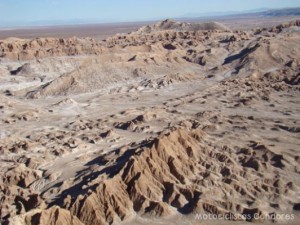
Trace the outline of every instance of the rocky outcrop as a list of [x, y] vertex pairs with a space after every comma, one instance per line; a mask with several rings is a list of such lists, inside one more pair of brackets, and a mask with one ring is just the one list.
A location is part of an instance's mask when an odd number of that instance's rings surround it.
[[300, 88], [299, 35], [296, 22], [273, 31], [230, 31], [217, 24], [197, 24], [183, 23], [167, 20], [128, 34], [119, 34], [100, 42], [89, 39], [65, 39], [47, 38], [31, 40], [8, 39], [0, 43], [1, 64], [0, 69], [0, 223], [17, 225], [42, 224], [97, 225], [131, 223], [133, 219], [160, 217], [167, 219], [178, 218], [183, 215], [206, 214], [229, 216], [234, 220], [254, 221], [257, 215], [275, 215], [282, 212], [291, 213], [299, 210], [299, 144], [299, 93]]
[[97, 54], [101, 53], [101, 47], [98, 42], [92, 39], [80, 39], [75, 37], [68, 39], [46, 38], [39, 38], [31, 40], [15, 39], [7, 39], [0, 42], [0, 57], [8, 58], [15, 60], [29, 60], [43, 58], [47, 57], [62, 56], [82, 55]]
[[[228, 214], [233, 215], [237, 218], [253, 219], [250, 214], [254, 209], [261, 214], [273, 212], [272, 204], [278, 194], [288, 191], [290, 196], [296, 193], [292, 181], [286, 183], [280, 178], [270, 177], [272, 168], [280, 168], [284, 160], [284, 156], [280, 156], [273, 153], [264, 146], [255, 143], [250, 151], [265, 149], [262, 157], [255, 156], [245, 150], [240, 152], [240, 156], [233, 155], [231, 149], [214, 146], [206, 140], [206, 134], [200, 128], [178, 128], [173, 131], [164, 134], [150, 143], [148, 148], [136, 149], [133, 154], [116, 173], [113, 168], [107, 171], [108, 179], [97, 183], [100, 178], [90, 181], [86, 193], [78, 196], [73, 200], [69, 197], [65, 198], [63, 207], [69, 210], [74, 217], [78, 217], [83, 224], [117, 224], [124, 220], [129, 220], [137, 214], [141, 215], [164, 216], [172, 215], [179, 211], [184, 214], [197, 213]], [[64, 211], [54, 219], [50, 217], [49, 210], [39, 214], [52, 221], [64, 221], [69, 212]], [[262, 198], [269, 199], [270, 207], [254, 208], [252, 202], [258, 202]], [[289, 205], [289, 201], [281, 199], [281, 204]], [[265, 171], [263, 177], [261, 171]]]
[[143, 27], [138, 30], [137, 33], [141, 34], [167, 30], [184, 31], [192, 31], [211, 30], [221, 30], [223, 31], [230, 30], [229, 28], [222, 24], [217, 22], [212, 22], [194, 23], [178, 22], [168, 19], [161, 22], [156, 23], [156, 24]]

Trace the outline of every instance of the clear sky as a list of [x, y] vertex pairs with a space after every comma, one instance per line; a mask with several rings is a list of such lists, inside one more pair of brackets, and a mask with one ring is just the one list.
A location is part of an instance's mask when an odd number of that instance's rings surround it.
[[300, 6], [300, 0], [0, 0], [0, 25], [22, 25], [28, 23], [39, 21], [66, 21], [71, 20], [86, 21], [109, 22], [136, 21], [180, 17], [189, 14], [215, 12], [238, 11], [249, 10], [263, 8], [272, 8], [293, 7]]

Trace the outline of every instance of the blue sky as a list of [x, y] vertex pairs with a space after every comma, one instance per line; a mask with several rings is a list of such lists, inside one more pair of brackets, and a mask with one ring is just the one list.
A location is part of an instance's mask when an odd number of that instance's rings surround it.
[[198, 0], [0, 0], [0, 26], [19, 25], [27, 24], [38, 21], [66, 21], [70, 20], [87, 21], [108, 22], [137, 21], [179, 17], [188, 14], [204, 13], [211, 12], [239, 11], [263, 8], [276, 8], [300, 6], [300, 0], [210, 0], [206, 1]]

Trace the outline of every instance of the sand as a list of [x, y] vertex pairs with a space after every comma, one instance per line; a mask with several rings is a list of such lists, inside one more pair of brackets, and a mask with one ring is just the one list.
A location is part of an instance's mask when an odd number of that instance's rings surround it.
[[[300, 50], [299, 20], [271, 28], [233, 31], [230, 26], [217, 23], [196, 24], [184, 23], [167, 20], [141, 28], [128, 34], [118, 34], [101, 41], [89, 38], [68, 38], [8, 39], [0, 42], [0, 162], [0, 215], [2, 224], [89, 224], [246, 224], [250, 222], [272, 223], [271, 215], [277, 215], [276, 223], [299, 224], [300, 166], [299, 162], [300, 102], [299, 96]], [[201, 214], [231, 216], [232, 221], [219, 220], [215, 221], [199, 220], [194, 217]], [[292, 219], [279, 219], [282, 214], [291, 215]], [[264, 218], [257, 221], [257, 214]]]

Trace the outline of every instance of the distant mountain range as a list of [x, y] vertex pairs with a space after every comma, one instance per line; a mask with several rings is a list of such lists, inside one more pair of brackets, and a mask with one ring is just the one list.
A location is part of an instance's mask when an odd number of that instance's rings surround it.
[[211, 17], [226, 16], [242, 14], [246, 14], [253, 13], [263, 12], [269, 10], [268, 8], [259, 8], [261, 9], [257, 9], [242, 11], [233, 11], [219, 12], [215, 12], [197, 13], [189, 13], [182, 16], [180, 16], [186, 18], [201, 17]]
[[300, 7], [296, 8], [289, 8], [277, 10], [270, 10], [263, 12], [262, 11], [262, 15], [267, 16], [300, 16]]
[[242, 16], [240, 15], [249, 16], [260, 16], [269, 17], [274, 16], [272, 17], [283, 16], [300, 16], [300, 7], [296, 8], [273, 9], [263, 8], [258, 9], [243, 11], [234, 11], [220, 12], [200, 13], [192, 13], [186, 14], [180, 17], [181, 18], [202, 18], [215, 17], [234, 16]]

